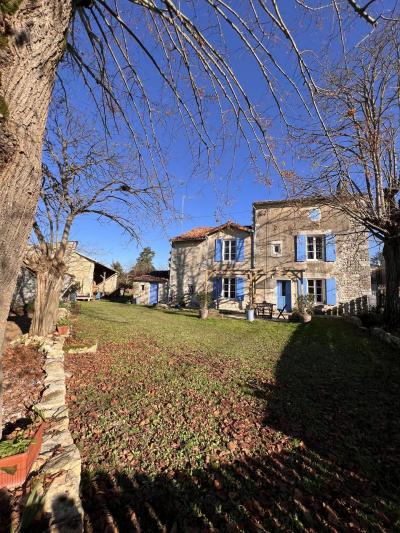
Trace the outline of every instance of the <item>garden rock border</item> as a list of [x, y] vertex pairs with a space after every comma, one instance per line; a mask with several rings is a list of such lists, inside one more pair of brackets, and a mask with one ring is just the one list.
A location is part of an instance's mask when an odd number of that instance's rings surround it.
[[80, 348], [70, 349], [66, 348], [67, 353], [70, 354], [81, 354], [92, 353], [96, 353], [98, 348], [98, 344], [96, 341], [96, 343], [90, 346]]
[[387, 343], [397, 347], [400, 348], [400, 337], [398, 337], [378, 327], [375, 327], [371, 329], [371, 334], [381, 340]]
[[[393, 346], [400, 348], [400, 338], [388, 332], [381, 328], [377, 327], [370, 328], [370, 334], [375, 337], [384, 342]], [[366, 330], [367, 328], [363, 327], [361, 319], [357, 316], [346, 316], [342, 317], [347, 321], [352, 323], [361, 329]]]
[[39, 350], [45, 355], [44, 369], [46, 374], [44, 391], [40, 403], [35, 406], [46, 422], [42, 446], [39, 455], [32, 468], [31, 475], [35, 487], [38, 493], [42, 497], [43, 511], [49, 520], [50, 532], [79, 533], [83, 531], [83, 510], [80, 498], [81, 462], [80, 452], [74, 443], [69, 428], [69, 412], [66, 403], [66, 377], [64, 367], [64, 353], [63, 348], [65, 337], [50, 336], [43, 339]]

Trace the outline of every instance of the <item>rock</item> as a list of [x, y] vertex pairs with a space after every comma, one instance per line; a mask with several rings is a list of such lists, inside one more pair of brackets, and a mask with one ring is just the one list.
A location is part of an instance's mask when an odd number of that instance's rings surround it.
[[91, 346], [74, 349], [68, 350], [68, 353], [71, 354], [79, 354], [92, 353], [96, 353], [98, 348], [98, 344], [97, 343]]
[[66, 388], [65, 382], [66, 374], [64, 366], [63, 338], [50, 336], [41, 340], [41, 346], [40, 350], [45, 356], [44, 369], [46, 373], [45, 388], [40, 403], [35, 406], [49, 422], [45, 429], [41, 450], [39, 456], [33, 466], [33, 471], [39, 476], [52, 477], [50, 484], [46, 489], [43, 495], [44, 501], [44, 512], [49, 516], [49, 532], [79, 533], [83, 532], [83, 511], [80, 499], [79, 492], [81, 473], [81, 460], [79, 451], [73, 441], [69, 428], [69, 411], [65, 402]]
[[58, 317], [59, 321], [61, 319], [67, 318], [69, 316], [69, 312], [68, 309], [64, 308], [59, 308], [58, 311]]
[[351, 316], [350, 318], [350, 322], [351, 322], [358, 327], [362, 327], [362, 322], [360, 318], [356, 316]]

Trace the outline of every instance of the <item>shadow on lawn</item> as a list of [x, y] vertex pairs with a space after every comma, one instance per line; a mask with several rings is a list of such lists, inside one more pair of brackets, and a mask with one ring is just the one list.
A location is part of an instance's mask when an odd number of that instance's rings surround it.
[[312, 531], [387, 531], [399, 528], [400, 444], [399, 395], [400, 373], [398, 352], [369, 341], [351, 326], [338, 321], [325, 330], [324, 320], [297, 329], [278, 362], [275, 383], [255, 381], [248, 384], [246, 391], [262, 400], [265, 406], [265, 425], [297, 439], [292, 441], [293, 447], [284, 447], [272, 438], [268, 454], [236, 453], [236, 460], [205, 465], [202, 469], [160, 473], [152, 479], [137, 472], [119, 471], [109, 474], [105, 472], [92, 475], [84, 471], [82, 488], [87, 531], [103, 531], [108, 527], [115, 527], [120, 531], [257, 531], [261, 530]]

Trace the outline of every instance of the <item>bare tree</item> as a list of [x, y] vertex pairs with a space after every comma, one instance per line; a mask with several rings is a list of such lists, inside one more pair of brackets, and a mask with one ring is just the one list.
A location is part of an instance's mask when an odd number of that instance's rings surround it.
[[135, 157], [135, 151], [129, 146], [120, 146], [118, 150], [105, 144], [95, 129], [89, 129], [68, 109], [58, 104], [51, 115], [44, 146], [43, 180], [37, 216], [33, 226], [33, 230], [36, 243], [29, 247], [24, 263], [36, 273], [37, 287], [34, 314], [30, 330], [31, 335], [45, 335], [52, 331], [57, 318], [58, 304], [71, 249], [68, 245], [71, 229], [77, 217], [90, 214], [117, 224], [131, 237], [138, 238], [138, 229], [143, 220], [155, 217], [158, 221], [162, 216], [162, 208], [166, 206], [167, 190], [162, 188], [159, 182], [155, 183], [146, 176], [138, 174], [139, 166]]
[[351, 216], [356, 223], [383, 243], [383, 254], [386, 266], [386, 302], [385, 307], [386, 321], [390, 324], [400, 324], [400, 200], [399, 150], [400, 134], [400, 39], [397, 26], [390, 21], [343, 61], [326, 72], [324, 85], [319, 94], [319, 105], [324, 118], [325, 130], [301, 131], [301, 135], [296, 137], [297, 141], [302, 140], [302, 153], [310, 155], [317, 178], [305, 178], [304, 188], [313, 193], [328, 195], [333, 206]]

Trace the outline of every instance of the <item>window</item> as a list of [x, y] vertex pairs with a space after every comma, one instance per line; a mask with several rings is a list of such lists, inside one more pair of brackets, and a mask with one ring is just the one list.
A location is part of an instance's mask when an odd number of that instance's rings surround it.
[[316, 304], [323, 304], [324, 302], [324, 285], [323, 280], [319, 279], [309, 279], [308, 282], [308, 294], [312, 296], [313, 296], [315, 305]]
[[309, 219], [314, 222], [319, 222], [321, 219], [321, 212], [319, 208], [312, 208], [309, 212]]
[[142, 284], [141, 289], [143, 292], [145, 290], [145, 286], [146, 285]]
[[272, 242], [272, 255], [277, 257], [282, 255], [282, 243], [279, 241], [275, 241], [277, 242]]
[[307, 236], [307, 260], [324, 260], [324, 236]]
[[195, 287], [194, 284], [189, 284], [188, 287], [188, 294], [190, 295], [194, 295], [195, 291]]
[[236, 259], [236, 240], [224, 240], [223, 243], [223, 259], [226, 261], [235, 261]]
[[236, 279], [234, 278], [223, 278], [222, 292], [222, 296], [225, 298], [234, 299], [236, 298]]

